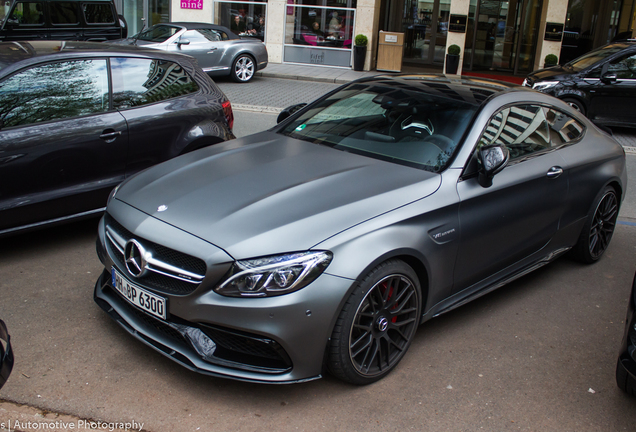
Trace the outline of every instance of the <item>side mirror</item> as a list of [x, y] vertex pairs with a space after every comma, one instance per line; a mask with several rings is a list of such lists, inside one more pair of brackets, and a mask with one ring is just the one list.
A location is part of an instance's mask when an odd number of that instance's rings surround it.
[[607, 84], [616, 82], [617, 78], [617, 74], [612, 72], [606, 72], [600, 78], [602, 82]]
[[281, 111], [277, 119], [277, 123], [280, 123], [289, 117], [293, 114], [305, 107], [308, 103], [302, 103], [298, 104], [289, 106]]
[[502, 170], [508, 163], [510, 156], [508, 148], [500, 144], [494, 144], [481, 147], [478, 154], [479, 160], [481, 163], [479, 170], [479, 176], [478, 180], [480, 185], [485, 188], [491, 186], [493, 177]]
[[177, 44], [180, 48], [181, 45], [189, 45], [190, 43], [191, 42], [187, 39], [181, 38], [177, 43]]

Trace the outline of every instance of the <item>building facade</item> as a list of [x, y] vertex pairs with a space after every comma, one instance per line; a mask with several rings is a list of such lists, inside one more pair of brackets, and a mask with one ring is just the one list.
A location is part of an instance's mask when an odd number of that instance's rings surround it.
[[355, 35], [364, 34], [369, 40], [364, 70], [375, 70], [381, 31], [403, 33], [402, 65], [444, 67], [448, 46], [455, 44], [461, 48], [458, 71], [503, 71], [524, 75], [543, 66], [546, 55], [555, 53], [561, 64], [613, 40], [631, 38], [634, 32], [634, 0], [269, 0], [247, 1], [219, 0], [116, 0], [117, 7], [127, 20], [132, 35], [143, 27], [167, 21], [196, 21], [220, 24], [243, 36], [258, 38], [266, 42], [271, 63], [293, 63], [350, 68], [352, 64], [352, 48]]

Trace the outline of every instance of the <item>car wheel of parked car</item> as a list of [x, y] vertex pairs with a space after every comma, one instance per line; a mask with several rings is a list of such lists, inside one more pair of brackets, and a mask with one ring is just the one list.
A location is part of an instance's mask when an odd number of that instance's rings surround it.
[[419, 322], [420, 312], [420, 289], [417, 277], [412, 268], [402, 261], [394, 260], [383, 263], [372, 270], [357, 286], [345, 304], [337, 320], [332, 336], [329, 349], [328, 366], [331, 373], [341, 379], [354, 384], [368, 384], [378, 380], [389, 373], [401, 360], [411, 343]]
[[573, 253], [575, 258], [585, 263], [592, 263], [598, 260], [603, 254], [609, 245], [614, 231], [618, 213], [618, 199], [614, 189], [608, 186], [598, 195], [591, 208], [586, 222], [583, 228], [577, 243], [573, 249]]
[[577, 111], [584, 115], [586, 115], [586, 111], [585, 107], [582, 102], [576, 99], [572, 98], [563, 98], [562, 100]]
[[237, 57], [234, 62], [231, 71], [231, 76], [234, 81], [239, 82], [247, 82], [251, 80], [255, 72], [255, 63], [251, 56], [246, 54], [242, 54]]
[[619, 388], [629, 394], [629, 395], [636, 396], [636, 382], [621, 363], [621, 359], [619, 358], [616, 369], [616, 381]]

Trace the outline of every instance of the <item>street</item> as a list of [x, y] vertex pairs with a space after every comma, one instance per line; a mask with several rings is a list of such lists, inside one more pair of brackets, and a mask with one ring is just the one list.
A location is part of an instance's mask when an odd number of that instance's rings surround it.
[[[188, 371], [128, 335], [93, 302], [93, 287], [102, 267], [95, 252], [97, 220], [93, 219], [0, 240], [0, 316], [7, 324], [17, 360], [11, 376], [0, 392], [0, 399], [59, 413], [106, 422], [137, 422], [150, 432], [194, 431], [397, 430], [457, 431], [633, 431], [636, 420], [636, 401], [617, 389], [614, 373], [632, 279], [636, 268], [636, 191], [629, 187], [612, 242], [601, 262], [586, 267], [565, 257], [487, 295], [421, 326], [405, 358], [387, 378], [363, 388], [345, 384], [327, 375], [321, 381], [283, 386], [251, 384], [204, 376]], [[235, 134], [239, 137], [274, 126], [278, 109], [299, 102], [308, 102], [338, 85], [259, 78], [249, 85], [218, 81], [234, 106]], [[628, 154], [628, 175], [636, 176], [636, 155]], [[0, 405], [0, 423], [13, 419]]]

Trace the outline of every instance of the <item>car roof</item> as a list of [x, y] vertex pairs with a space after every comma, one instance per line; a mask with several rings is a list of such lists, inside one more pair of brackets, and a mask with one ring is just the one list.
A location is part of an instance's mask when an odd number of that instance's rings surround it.
[[227, 33], [229, 39], [241, 39], [230, 30], [226, 27], [219, 25], [209, 23], [197, 22], [169, 22], [167, 23], [161, 23], [155, 24], [155, 26], [162, 25], [168, 25], [179, 26], [184, 28], [188, 30], [199, 29], [206, 29], [219, 30]]
[[467, 103], [474, 106], [481, 106], [490, 98], [502, 93], [510, 91], [522, 91], [528, 89], [516, 84], [483, 78], [436, 74], [401, 74], [397, 75], [378, 75], [368, 78], [364, 78], [355, 82], [373, 85], [388, 85], [394, 88], [402, 86], [406, 89], [425, 92]]
[[59, 58], [76, 58], [112, 56], [137, 56], [137, 57], [173, 60], [177, 58], [181, 61], [191, 61], [188, 56], [180, 54], [128, 45], [118, 45], [99, 42], [35, 40], [37, 41], [30, 41], [0, 42], [0, 74], [5, 75], [15, 69], [45, 60], [55, 61]]

